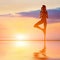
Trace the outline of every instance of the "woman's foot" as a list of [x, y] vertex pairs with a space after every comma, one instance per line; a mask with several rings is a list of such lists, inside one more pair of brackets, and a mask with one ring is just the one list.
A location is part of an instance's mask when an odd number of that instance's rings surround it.
[[40, 49], [40, 54], [43, 54], [41, 55], [46, 56], [46, 49], [42, 49], [41, 51]]
[[46, 51], [46, 49], [44, 49], [40, 50], [41, 53], [45, 53]]

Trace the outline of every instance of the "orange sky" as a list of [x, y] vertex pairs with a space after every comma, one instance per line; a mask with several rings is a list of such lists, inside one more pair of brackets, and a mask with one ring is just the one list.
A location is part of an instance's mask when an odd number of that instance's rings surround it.
[[[20, 17], [0, 17], [0, 38], [4, 40], [6, 39], [9, 40], [7, 39], [11, 40], [9, 39], [15, 39], [14, 35], [19, 34], [23, 34], [24, 36], [24, 34], [28, 35], [29, 39], [41, 39], [42, 41], [43, 37], [43, 32], [42, 31], [38, 29], [33, 27], [34, 24], [38, 21], [40, 20], [34, 18]], [[60, 39], [59, 34], [60, 36], [60, 27], [59, 29], [60, 23], [50, 23], [52, 24], [48, 24], [47, 27], [47, 39], [57, 39], [55, 40], [59, 39], [58, 40]], [[57, 35], [58, 35], [58, 36], [57, 37]], [[27, 40], [28, 40], [28, 39], [27, 38]]]

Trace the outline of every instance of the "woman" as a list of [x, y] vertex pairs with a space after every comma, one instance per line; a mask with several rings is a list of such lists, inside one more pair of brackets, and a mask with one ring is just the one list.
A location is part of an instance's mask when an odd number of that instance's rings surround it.
[[[46, 30], [47, 23], [46, 19], [48, 18], [48, 14], [46, 8], [46, 6], [44, 5], [42, 5], [40, 15], [41, 20], [34, 25], [34, 27], [35, 27], [43, 31], [44, 33]], [[43, 24], [44, 22], [44, 29], [38, 26], [41, 24]]]
[[[48, 14], [46, 8], [46, 6], [44, 5], [42, 5], [40, 15], [41, 20], [34, 25], [34, 27], [35, 27], [43, 31], [44, 33], [44, 48], [43, 49], [38, 52], [41, 53], [45, 56], [46, 56], [46, 29], [47, 23], [46, 19], [48, 18]], [[43, 24], [44, 22], [44, 28], [39, 27], [40, 24]]]

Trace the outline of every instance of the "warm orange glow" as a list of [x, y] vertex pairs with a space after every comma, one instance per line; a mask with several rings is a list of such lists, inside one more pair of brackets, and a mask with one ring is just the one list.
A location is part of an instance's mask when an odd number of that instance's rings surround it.
[[27, 40], [28, 40], [28, 36], [25, 34], [16, 34], [15, 33], [14, 38], [16, 41], [14, 43], [15, 46], [18, 47], [23, 47], [28, 46], [28, 42], [24, 41]]
[[24, 41], [16, 41], [15, 44], [16, 47], [23, 47], [28, 46], [28, 43]]
[[[35, 19], [35, 18], [28, 18], [28, 17], [25, 17], [23, 18], [23, 17], [11, 17], [11, 18], [10, 17], [0, 17], [0, 23], [1, 25], [0, 25], [0, 33], [2, 38], [3, 37], [4, 38], [5, 37], [6, 40], [9, 40], [12, 39], [12, 38], [16, 40], [30, 40], [30, 39], [33, 39], [33, 40], [36, 39], [36, 40], [39, 39], [40, 40], [40, 39], [42, 40], [43, 39], [43, 32], [40, 30], [36, 28], [33, 27], [35, 23], [39, 21], [39, 19]], [[60, 28], [59, 27], [60, 26], [60, 23], [47, 24], [47, 38], [50, 40], [50, 39], [57, 39], [58, 38], [59, 39], [59, 36], [57, 36], [58, 35], [60, 34]], [[43, 27], [43, 25], [40, 26]], [[56, 35], [57, 37], [55, 38]], [[22, 37], [21, 35], [23, 35]], [[20, 37], [19, 37], [20, 34]], [[3, 27], [1, 28], [1, 27]], [[11, 38], [11, 37], [13, 37]], [[56, 32], [57, 31], [57, 32]], [[13, 35], [13, 36], [12, 35]], [[11, 37], [10, 37], [11, 36]]]
[[29, 37], [27, 35], [21, 34], [17, 34], [15, 36], [17, 41], [18, 40], [25, 40]]
[[[0, 60], [40, 60], [39, 58], [37, 59], [34, 58], [33, 53], [36, 52], [38, 53], [36, 54], [40, 53], [40, 49], [41, 51], [44, 47], [44, 40], [44, 36], [46, 36], [46, 54], [48, 57], [49, 58], [44, 60], [60, 60], [60, 19], [59, 16], [60, 16], [59, 13], [57, 17], [57, 14], [60, 10], [60, 0], [0, 0]], [[44, 33], [41, 28], [40, 30], [36, 28], [34, 28], [34, 24], [35, 24], [42, 19], [38, 18], [40, 13], [39, 10], [41, 11], [41, 9], [42, 5], [46, 5], [47, 9], [49, 13], [48, 16], [49, 14], [47, 21], [46, 35], [44, 35]], [[38, 25], [43, 28], [44, 28], [44, 24], [40, 24], [42, 25]], [[53, 41], [48, 41], [50, 40], [55, 40]], [[55, 9], [56, 11], [56, 12], [54, 11]], [[41, 41], [39, 40], [43, 40], [43, 41]], [[50, 15], [52, 14], [53, 16]], [[39, 56], [41, 57], [40, 54]], [[43, 60], [45, 59], [40, 59]], [[57, 41], [58, 39], [59, 41]]]

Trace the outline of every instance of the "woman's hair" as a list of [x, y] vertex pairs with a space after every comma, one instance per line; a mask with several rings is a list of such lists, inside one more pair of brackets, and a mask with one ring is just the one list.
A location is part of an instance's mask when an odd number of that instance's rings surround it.
[[47, 6], [43, 5], [42, 4], [41, 11], [46, 11], [46, 7]]

